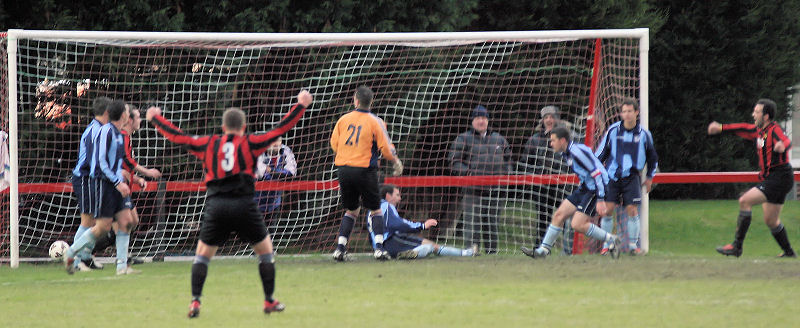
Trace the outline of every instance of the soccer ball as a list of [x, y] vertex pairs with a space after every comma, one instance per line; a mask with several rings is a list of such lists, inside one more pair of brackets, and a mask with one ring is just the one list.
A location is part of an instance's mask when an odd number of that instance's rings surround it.
[[50, 248], [49, 249], [49, 254], [52, 259], [58, 259], [62, 258], [67, 251], [70, 245], [66, 242], [61, 240], [58, 240], [51, 244]]

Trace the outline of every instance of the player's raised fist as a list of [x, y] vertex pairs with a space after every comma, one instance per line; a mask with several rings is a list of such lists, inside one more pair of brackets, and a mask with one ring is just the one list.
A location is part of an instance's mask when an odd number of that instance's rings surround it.
[[148, 108], [147, 112], [146, 113], [146, 120], [149, 121], [156, 115], [160, 115], [161, 113], [161, 109], [158, 107], [153, 106], [153, 107]]
[[717, 134], [721, 132], [722, 130], [722, 125], [719, 123], [715, 121], [713, 122], [711, 122], [708, 127], [708, 134], [711, 135]]
[[305, 107], [308, 108], [313, 101], [313, 98], [310, 92], [306, 90], [301, 90], [297, 97], [298, 99], [298, 103], [299, 103]]

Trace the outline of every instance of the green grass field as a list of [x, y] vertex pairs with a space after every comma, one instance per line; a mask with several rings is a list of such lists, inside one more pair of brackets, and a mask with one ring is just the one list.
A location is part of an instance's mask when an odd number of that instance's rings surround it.
[[[116, 278], [112, 269], [69, 276], [56, 264], [23, 264], [16, 270], [0, 266], [0, 327], [218, 327], [222, 326], [243, 327], [268, 326], [283, 327], [502, 327], [543, 325], [547, 327], [585, 326], [698, 327], [791, 327], [800, 322], [800, 261], [774, 259], [780, 251], [762, 221], [757, 209], [742, 259], [726, 258], [715, 254], [713, 247], [731, 241], [737, 209], [736, 201], [660, 201], [651, 203], [651, 253], [645, 257], [623, 257], [617, 261], [597, 256], [552, 257], [538, 262], [519, 254], [470, 258], [437, 258], [414, 261], [380, 263], [365, 257], [346, 264], [332, 263], [326, 254], [307, 257], [279, 257], [276, 297], [287, 305], [287, 311], [266, 316], [260, 312], [262, 294], [255, 260], [211, 261], [200, 318], [190, 320], [185, 317], [189, 300], [190, 263], [156, 263], [139, 266], [143, 274]], [[783, 216], [791, 240], [800, 245], [800, 206], [794, 201], [787, 203]]]

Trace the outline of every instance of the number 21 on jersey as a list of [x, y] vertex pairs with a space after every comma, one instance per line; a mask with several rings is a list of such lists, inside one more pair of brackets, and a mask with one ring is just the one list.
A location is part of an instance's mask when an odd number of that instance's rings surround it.
[[[361, 124], [357, 126], [350, 124], [346, 129], [350, 132], [345, 144], [349, 146], [358, 145], [362, 128]], [[354, 135], [355, 136], [355, 140], [353, 140]]]

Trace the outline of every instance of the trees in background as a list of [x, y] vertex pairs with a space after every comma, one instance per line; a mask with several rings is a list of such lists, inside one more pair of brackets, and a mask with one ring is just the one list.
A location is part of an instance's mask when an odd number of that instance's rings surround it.
[[[733, 137], [706, 137], [705, 128], [710, 120], [751, 122], [751, 107], [758, 98], [767, 97], [778, 101], [781, 119], [787, 115], [787, 87], [800, 82], [800, 0], [774, 2], [750, 0], [736, 0], [719, 2], [666, 0], [574, 1], [508, 1], [504, 0], [386, 1], [323, 0], [317, 1], [248, 1], [208, 0], [186, 1], [128, 0], [89, 2], [80, 1], [30, 0], [5, 2], [0, 7], [0, 28], [99, 30], [280, 32], [385, 32], [430, 31], [533, 30], [649, 27], [651, 32], [650, 65], [650, 129], [654, 132], [662, 172], [755, 170], [757, 164], [752, 144]], [[740, 188], [732, 185], [715, 185], [709, 189], [694, 186], [666, 185], [654, 190], [654, 197], [673, 198], [734, 197]]]

